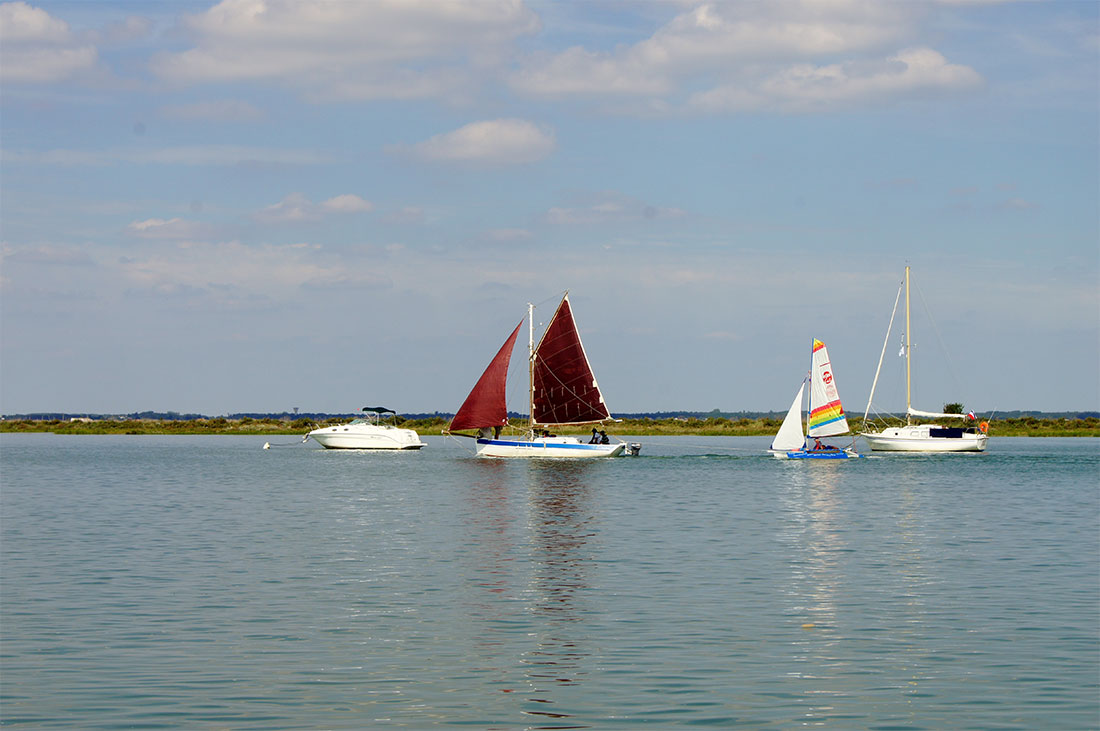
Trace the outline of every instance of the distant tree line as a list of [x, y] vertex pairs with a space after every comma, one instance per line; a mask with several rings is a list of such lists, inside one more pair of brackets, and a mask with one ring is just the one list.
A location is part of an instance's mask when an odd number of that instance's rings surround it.
[[[189, 421], [218, 418], [236, 421], [243, 419], [322, 422], [338, 419], [349, 419], [362, 416], [362, 412], [342, 413], [308, 412], [239, 412], [215, 417], [194, 413], [144, 411], [125, 414], [108, 414], [81, 412], [36, 412], [24, 414], [6, 414], [1, 418], [13, 420], [50, 421], [67, 421], [73, 418], [90, 418], [98, 420], [124, 420]], [[786, 411], [724, 411], [715, 409], [710, 411], [670, 411], [615, 413], [616, 418], [630, 420], [705, 419], [725, 419], [729, 420], [782, 418]], [[1040, 419], [1079, 419], [1100, 418], [1100, 411], [1076, 411], [1050, 412], [1027, 410], [993, 412], [993, 419], [1000, 420], [1033, 418]], [[453, 416], [452, 412], [398, 413], [398, 420], [426, 421], [440, 419], [448, 422]], [[958, 404], [946, 404], [944, 413], [962, 413], [962, 406]], [[527, 413], [509, 412], [509, 418], [518, 421], [527, 419]], [[989, 412], [975, 412], [987, 417]], [[948, 406], [958, 410], [947, 411]]]

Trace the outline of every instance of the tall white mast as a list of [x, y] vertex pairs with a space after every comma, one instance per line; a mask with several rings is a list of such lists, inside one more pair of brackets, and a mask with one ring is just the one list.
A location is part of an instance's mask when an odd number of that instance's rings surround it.
[[908, 264], [905, 269], [906, 314], [906, 328], [905, 332], [906, 344], [905, 348], [906, 360], [906, 388], [907, 424], [912, 424], [910, 415], [911, 407], [911, 342], [910, 315], [910, 288], [909, 284], [910, 280], [910, 269]]
[[[811, 400], [809, 395], [807, 395], [805, 413], [805, 422], [803, 430], [804, 436], [804, 448], [807, 443], [808, 445], [811, 411], [812, 404], [808, 402]], [[807, 372], [804, 382], [811, 381], [811, 394], [813, 387], [812, 383], [813, 375], [813, 339], [811, 339], [811, 358], [810, 367]]]
[[529, 334], [529, 428], [533, 436], [534, 428], [534, 385], [533, 381], [534, 369], [534, 362], [533, 315], [534, 305], [528, 302]]

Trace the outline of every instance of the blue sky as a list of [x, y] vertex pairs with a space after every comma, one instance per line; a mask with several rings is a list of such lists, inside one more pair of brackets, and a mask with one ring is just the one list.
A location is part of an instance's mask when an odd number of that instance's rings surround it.
[[[454, 411], [531, 301], [546, 315], [567, 288], [610, 410], [785, 410], [809, 364], [811, 338], [827, 342], [846, 410], [862, 414], [904, 265], [913, 269], [914, 406], [932, 410], [951, 400], [979, 409], [1100, 410], [1100, 22], [1095, 2], [660, 2], [228, 0], [224, 2], [11, 2], [0, 11], [0, 411], [130, 412], [351, 411], [370, 402], [409, 412]], [[875, 406], [884, 411], [904, 410], [896, 326]]]

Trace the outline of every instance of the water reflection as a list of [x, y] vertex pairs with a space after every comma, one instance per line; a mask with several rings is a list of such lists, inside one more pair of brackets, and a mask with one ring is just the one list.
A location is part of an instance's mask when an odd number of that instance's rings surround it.
[[[795, 466], [788, 489], [781, 493], [788, 520], [781, 538], [787, 545], [789, 578], [787, 614], [797, 620], [808, 634], [793, 643], [791, 655], [794, 665], [788, 674], [805, 679], [820, 678], [825, 667], [830, 675], [844, 673], [842, 656], [839, 646], [843, 638], [838, 628], [838, 597], [844, 577], [840, 559], [849, 548], [844, 536], [846, 527], [840, 524], [842, 505], [838, 486], [840, 465], [827, 463]], [[833, 709], [834, 697], [840, 692], [821, 685], [817, 679], [808, 695], [809, 707], [804, 710], [808, 721], [826, 719]]]
[[[578, 685], [587, 676], [586, 659], [592, 654], [587, 645], [583, 619], [593, 611], [587, 605], [584, 593], [592, 588], [593, 550], [589, 544], [595, 532], [596, 512], [589, 480], [594, 466], [583, 462], [488, 460], [478, 459], [463, 464], [469, 469], [466, 514], [467, 543], [474, 563], [468, 568], [473, 590], [468, 612], [477, 625], [474, 650], [479, 672], [488, 673], [490, 683], [522, 705], [501, 710], [543, 720], [553, 728], [580, 728], [568, 719], [574, 715], [567, 706], [561, 689]], [[518, 669], [523, 677], [512, 675]]]
[[582, 621], [585, 610], [584, 591], [591, 588], [589, 577], [593, 562], [588, 543], [594, 532], [594, 515], [587, 476], [592, 465], [585, 462], [556, 462], [529, 464], [528, 533], [531, 562], [530, 590], [532, 601], [529, 609], [539, 620], [538, 645], [523, 658], [532, 680], [550, 680], [556, 683], [578, 682], [585, 673], [580, 661], [587, 655], [578, 641], [573, 625]]
[[508, 482], [509, 474], [508, 465], [500, 460], [476, 459], [463, 463], [471, 468], [467, 528], [471, 533], [467, 543], [476, 550], [475, 582], [478, 586], [497, 594], [507, 593], [511, 584], [510, 577], [510, 565], [514, 559], [514, 548], [515, 540], [511, 533], [513, 501], [509, 493]]
[[792, 475], [790, 489], [782, 491], [782, 498], [789, 520], [782, 538], [788, 545], [791, 576], [790, 597], [797, 602], [790, 607], [793, 612], [802, 616], [806, 624], [817, 626], [836, 625], [836, 596], [839, 580], [838, 556], [848, 548], [843, 537], [845, 527], [837, 523], [841, 506], [837, 490], [839, 465], [827, 462], [813, 465], [811, 470], [800, 469], [807, 465], [796, 465], [797, 472]]
[[926, 636], [928, 613], [925, 597], [935, 577], [931, 575], [927, 554], [927, 506], [921, 504], [920, 493], [907, 488], [860, 492], [856, 501], [844, 464], [823, 464], [793, 472], [781, 495], [787, 518], [781, 537], [786, 547], [788, 615], [801, 624], [802, 636], [791, 643], [789, 675], [808, 681], [801, 698], [807, 722], [828, 723], [861, 689], [871, 648], [887, 642], [891, 650], [875, 658], [879, 667], [892, 682], [881, 687], [920, 697], [924, 682], [932, 677], [923, 666], [930, 652]]

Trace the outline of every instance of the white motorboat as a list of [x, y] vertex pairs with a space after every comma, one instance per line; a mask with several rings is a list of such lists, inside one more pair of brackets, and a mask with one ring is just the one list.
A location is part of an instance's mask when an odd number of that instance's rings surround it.
[[[550, 430], [555, 427], [598, 424], [613, 421], [584, 351], [566, 292], [536, 347], [534, 340], [533, 304], [528, 306], [529, 336], [528, 350], [530, 415], [526, 433], [513, 437], [501, 435], [502, 430], [509, 425], [506, 401], [506, 387], [509, 362], [523, 319], [516, 327], [486, 369], [444, 432], [449, 435], [475, 437], [478, 457], [576, 458], [614, 457], [624, 454], [637, 455], [641, 448], [640, 444], [615, 441], [593, 428], [593, 437], [586, 441], [575, 437], [550, 434]], [[477, 434], [461, 434], [463, 430], [476, 430]]]
[[[906, 321], [905, 339], [903, 350], [906, 361], [906, 425], [885, 427], [876, 432], [864, 431], [860, 433], [872, 451], [907, 452], [981, 452], [985, 450], [988, 442], [988, 421], [978, 422], [974, 414], [926, 412], [914, 409], [911, 404], [910, 280], [909, 268], [906, 265], [903, 285], [905, 293]], [[900, 286], [892, 315], [864, 417], [865, 425], [870, 411], [882, 364], [901, 293]], [[947, 427], [929, 423], [915, 423], [915, 417], [929, 419], [958, 419], [970, 422], [963, 427]]]
[[425, 446], [415, 430], [400, 428], [384, 421], [388, 413], [395, 419], [397, 414], [392, 410], [382, 407], [364, 407], [365, 417], [356, 419], [346, 424], [318, 428], [311, 431], [304, 437], [303, 441], [311, 438], [324, 447], [330, 449], [394, 450], [417, 450]]

